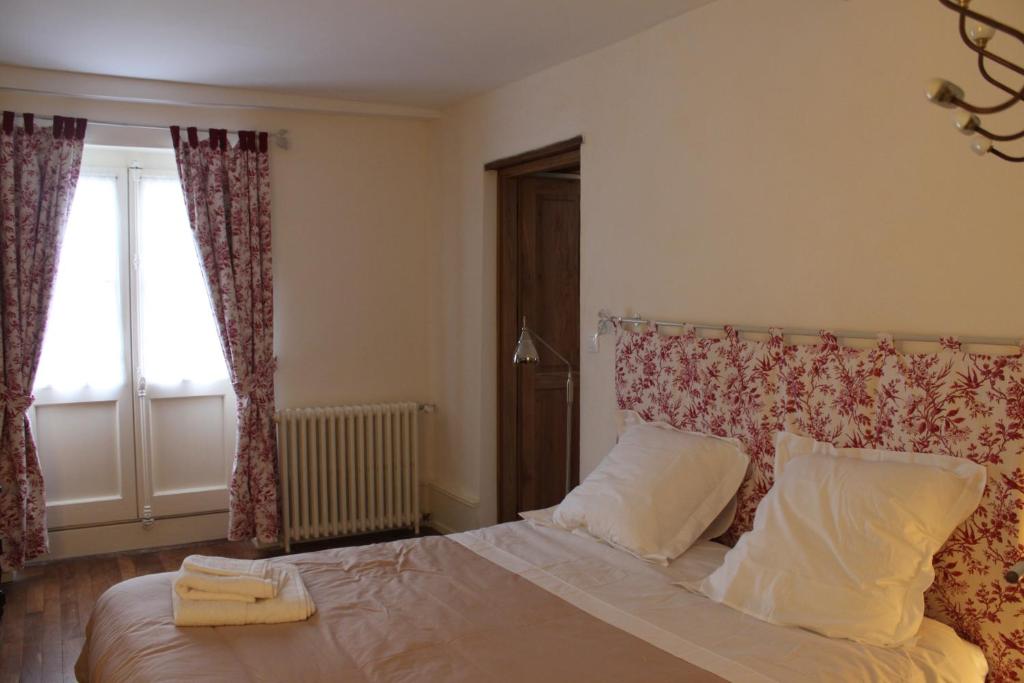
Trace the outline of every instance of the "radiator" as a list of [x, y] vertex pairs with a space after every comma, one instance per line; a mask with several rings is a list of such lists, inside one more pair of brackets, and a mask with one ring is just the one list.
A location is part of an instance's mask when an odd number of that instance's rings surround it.
[[294, 542], [410, 527], [418, 533], [420, 524], [418, 470], [419, 404], [411, 403], [289, 409], [277, 413], [285, 551]]

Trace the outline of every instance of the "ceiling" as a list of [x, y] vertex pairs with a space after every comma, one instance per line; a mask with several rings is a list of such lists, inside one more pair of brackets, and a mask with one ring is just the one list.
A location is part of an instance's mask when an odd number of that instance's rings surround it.
[[3, 18], [0, 22], [0, 64], [253, 89], [422, 106], [440, 106], [495, 87], [620, 40], [712, 0], [175, 0], [3, 0]]

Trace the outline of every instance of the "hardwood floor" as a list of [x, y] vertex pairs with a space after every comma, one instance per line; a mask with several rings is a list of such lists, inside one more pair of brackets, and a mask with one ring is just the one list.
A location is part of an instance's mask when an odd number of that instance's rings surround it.
[[[28, 567], [12, 582], [3, 584], [8, 599], [0, 627], [0, 683], [75, 681], [74, 666], [83, 644], [85, 627], [96, 599], [107, 589], [120, 581], [147, 574], [177, 570], [185, 557], [191, 554], [203, 554], [242, 558], [257, 558], [283, 555], [283, 550], [259, 551], [246, 542], [233, 543], [221, 541], [160, 549], [56, 561]], [[389, 532], [293, 546], [293, 554], [333, 547], [352, 546], [411, 537], [411, 532]], [[433, 534], [432, 530], [424, 529], [422, 535]]]

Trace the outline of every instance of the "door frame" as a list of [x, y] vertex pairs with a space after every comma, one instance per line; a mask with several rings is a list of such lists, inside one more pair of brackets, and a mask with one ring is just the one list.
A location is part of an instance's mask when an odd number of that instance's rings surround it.
[[[497, 310], [497, 480], [498, 522], [513, 521], [516, 516], [518, 457], [517, 429], [518, 419], [517, 397], [518, 389], [518, 374], [512, 361], [519, 329], [518, 310], [518, 195], [519, 181], [523, 176], [544, 172], [553, 172], [580, 165], [582, 135], [543, 147], [490, 162], [484, 166], [485, 171], [497, 172]], [[578, 473], [579, 451], [577, 447], [577, 462], [572, 465]]]

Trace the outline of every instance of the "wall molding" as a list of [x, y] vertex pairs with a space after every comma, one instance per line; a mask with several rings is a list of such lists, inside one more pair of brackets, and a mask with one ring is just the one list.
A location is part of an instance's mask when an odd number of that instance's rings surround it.
[[303, 95], [296, 95], [278, 92], [99, 75], [0, 65], [0, 89], [34, 95], [61, 97], [100, 101], [216, 109], [243, 109], [274, 110], [317, 114], [373, 116], [426, 119], [437, 119], [441, 117], [440, 110], [435, 109]]

